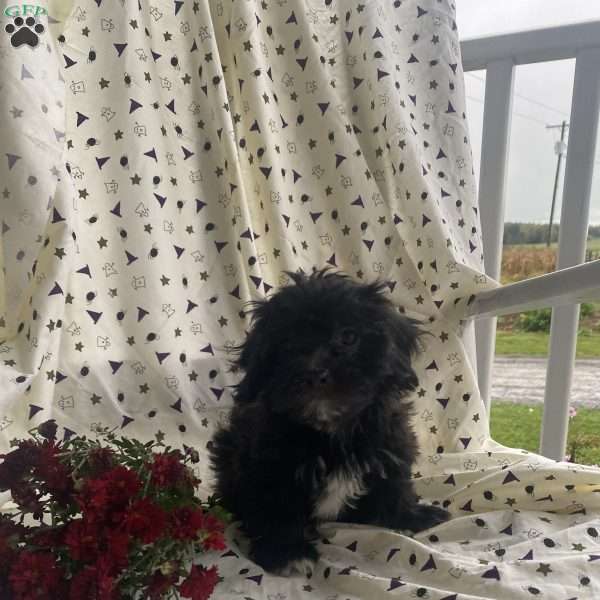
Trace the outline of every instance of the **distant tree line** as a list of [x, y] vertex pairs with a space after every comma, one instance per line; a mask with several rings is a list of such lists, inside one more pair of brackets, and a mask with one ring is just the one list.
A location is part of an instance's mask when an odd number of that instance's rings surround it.
[[[543, 224], [506, 222], [504, 226], [504, 245], [529, 244], [536, 244], [545, 243], [547, 239], [548, 226]], [[600, 225], [593, 225], [588, 228], [588, 238], [600, 238]], [[551, 238], [551, 242], [558, 242], [559, 225], [555, 224], [552, 228]]]

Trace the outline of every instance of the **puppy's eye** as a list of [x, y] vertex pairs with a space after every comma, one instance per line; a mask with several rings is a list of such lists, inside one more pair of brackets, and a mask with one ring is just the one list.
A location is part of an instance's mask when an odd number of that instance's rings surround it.
[[358, 334], [353, 329], [347, 328], [342, 331], [340, 335], [340, 340], [343, 345], [347, 346], [351, 346], [355, 345], [358, 340]]

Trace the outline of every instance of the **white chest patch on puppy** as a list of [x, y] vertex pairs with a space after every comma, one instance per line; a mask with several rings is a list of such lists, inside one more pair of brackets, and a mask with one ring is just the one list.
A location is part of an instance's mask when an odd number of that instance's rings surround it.
[[355, 508], [356, 500], [366, 493], [367, 490], [364, 485], [362, 471], [357, 469], [347, 473], [333, 473], [328, 475], [325, 486], [316, 503], [314, 512], [314, 516], [319, 519], [326, 520], [335, 520], [344, 506]]

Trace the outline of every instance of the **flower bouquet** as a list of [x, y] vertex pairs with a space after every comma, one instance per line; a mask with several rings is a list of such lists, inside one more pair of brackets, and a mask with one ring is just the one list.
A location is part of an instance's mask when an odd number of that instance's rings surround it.
[[229, 517], [211, 497], [204, 503], [194, 494], [198, 482], [188, 464], [199, 462], [198, 452], [185, 446], [183, 453], [156, 441], [142, 443], [134, 439], [118, 438], [113, 431], [101, 429], [98, 440], [74, 437], [62, 442], [56, 441], [57, 426], [52, 420], [31, 431], [32, 439], [11, 442], [12, 452], [0, 456], [0, 492], [9, 491], [16, 506], [15, 511], [0, 513], [0, 600], [122, 600], [188, 598], [203, 600], [208, 599], [219, 580], [216, 566], [208, 568], [192, 563], [203, 551], [225, 549], [223, 530]]

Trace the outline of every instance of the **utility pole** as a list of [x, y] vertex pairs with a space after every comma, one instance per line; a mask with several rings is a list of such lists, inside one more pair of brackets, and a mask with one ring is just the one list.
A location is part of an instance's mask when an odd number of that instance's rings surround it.
[[557, 163], [555, 176], [551, 210], [546, 243], [547, 247], [549, 247], [551, 243], [552, 230], [555, 206], [562, 159], [566, 151], [566, 146], [564, 142], [565, 134], [566, 129], [569, 125], [564, 119], [560, 125], [547, 125], [545, 129], [555, 129], [560, 127], [561, 131], [560, 141], [555, 144], [555, 152], [557, 155]]

